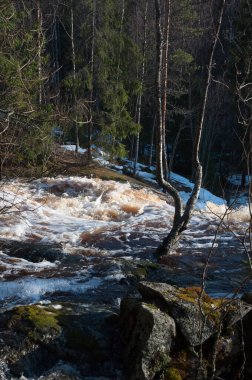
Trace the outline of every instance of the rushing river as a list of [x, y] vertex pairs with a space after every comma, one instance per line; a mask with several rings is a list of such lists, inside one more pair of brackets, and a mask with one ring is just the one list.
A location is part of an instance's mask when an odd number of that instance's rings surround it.
[[[2, 242], [2, 249], [0, 253], [1, 280], [0, 289], [0, 299], [2, 303], [36, 302], [42, 299], [49, 300], [55, 293], [64, 292], [77, 294], [97, 289], [110, 281], [116, 283], [126, 278], [121, 263], [146, 259], [153, 260], [152, 253], [170, 228], [173, 215], [173, 207], [156, 193], [144, 188], [132, 188], [129, 184], [76, 177], [70, 178], [62, 178], [53, 179], [47, 178], [26, 183], [18, 181], [5, 183], [1, 189], [0, 238]], [[195, 213], [176, 253], [167, 260], [167, 281], [188, 286], [201, 283], [201, 279], [207, 260], [206, 287], [212, 295], [234, 292], [245, 284], [246, 290], [250, 289], [249, 240], [246, 236], [249, 220], [249, 214], [246, 208], [228, 216], [222, 220], [222, 209], [213, 206], [210, 210]]]
[[[166, 258], [163, 266], [152, 265], [155, 260], [154, 251], [171, 227], [174, 209], [166, 198], [158, 192], [124, 183], [76, 177], [70, 178], [47, 178], [27, 182], [18, 180], [2, 184], [0, 199], [0, 267], [1, 271], [0, 296], [1, 311], [11, 310], [13, 306], [30, 304], [49, 305], [56, 309], [66, 307], [90, 328], [100, 329], [99, 333], [106, 340], [102, 326], [103, 319], [118, 313], [121, 298], [130, 291], [131, 284], [148, 275], [148, 280], [161, 281], [183, 286], [204, 285], [209, 293], [214, 296], [224, 296], [239, 295], [246, 291], [252, 291], [251, 281], [250, 248], [248, 229], [250, 219], [248, 207], [228, 213], [224, 207], [209, 204], [207, 210], [196, 211], [175, 253]], [[52, 374], [45, 378], [43, 373], [50, 368], [47, 356], [42, 364], [33, 358], [26, 364], [24, 377], [22, 368], [11, 373], [5, 361], [0, 362], [0, 380], [21, 379], [73, 379], [62, 375], [62, 365], [69, 374], [68, 364], [55, 359], [52, 365]], [[123, 379], [120, 357], [96, 370], [87, 370], [88, 377], [83, 376], [75, 378], [88, 379]], [[5, 337], [6, 332], [0, 329], [0, 333]], [[104, 377], [100, 377], [105, 372], [109, 374]], [[91, 372], [96, 376], [89, 378]]]

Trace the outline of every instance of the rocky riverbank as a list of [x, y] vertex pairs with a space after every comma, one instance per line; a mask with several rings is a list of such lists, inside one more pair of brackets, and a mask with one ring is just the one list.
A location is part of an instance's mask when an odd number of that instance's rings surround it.
[[[138, 288], [140, 296], [125, 298], [121, 305], [121, 322], [122, 334], [125, 346], [124, 351], [124, 357], [125, 369], [127, 374], [126, 378], [130, 380], [196, 380], [219, 379], [251, 379], [252, 373], [251, 358], [251, 339], [252, 307], [246, 302], [239, 299], [213, 299], [198, 288], [181, 288], [162, 283], [140, 282]], [[252, 301], [247, 296], [246, 301]]]
[[181, 288], [162, 283], [142, 281], [121, 301], [120, 314], [108, 307], [99, 305], [82, 305], [69, 302], [58, 303], [17, 306], [0, 314], [0, 363], [0, 379], [81, 380], [176, 380], [239, 379], [250, 380], [252, 375], [251, 357], [252, 321], [252, 297], [248, 295], [243, 299], [214, 299], [210, 297], [199, 288]]

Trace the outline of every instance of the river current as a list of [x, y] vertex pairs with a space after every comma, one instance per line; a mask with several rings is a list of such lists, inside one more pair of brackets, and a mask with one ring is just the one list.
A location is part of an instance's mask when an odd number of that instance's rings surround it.
[[[110, 350], [110, 337], [101, 325], [107, 317], [118, 316], [121, 299], [135, 288], [138, 280], [145, 279], [152, 281], [166, 282], [181, 286], [204, 286], [209, 294], [216, 297], [239, 296], [245, 292], [252, 291], [249, 232], [250, 214], [247, 207], [237, 210], [228, 210], [224, 207], [208, 203], [206, 209], [195, 211], [189, 226], [185, 232], [176, 251], [161, 264], [157, 265], [154, 252], [171, 227], [174, 211], [169, 198], [155, 190], [125, 183], [76, 177], [59, 177], [28, 181], [15, 180], [3, 183], [0, 190], [0, 297], [1, 313], [11, 311], [15, 306], [35, 304], [42, 308], [48, 306], [56, 310], [70, 310], [73, 320], [77, 319], [96, 334], [102, 336], [108, 346], [104, 346], [105, 353]], [[105, 362], [102, 368], [93, 367], [83, 370], [81, 361], [82, 375], [75, 377], [69, 376], [77, 364], [58, 361], [56, 357], [50, 369], [50, 356], [43, 359], [39, 356], [25, 359], [25, 370], [13, 371], [13, 366], [9, 369], [8, 360], [0, 361], [0, 380], [21, 380], [104, 379], [124, 380], [120, 351], [115, 348], [113, 352], [117, 355], [110, 363]], [[10, 332], [0, 329], [3, 337]], [[44, 375], [49, 369], [49, 374]]]
[[[0, 300], [4, 305], [30, 302], [49, 301], [61, 292], [77, 295], [85, 292], [96, 291], [109, 282], [117, 283], [127, 278], [122, 266], [126, 262], [135, 262], [154, 259], [153, 252], [169, 230], [173, 216], [173, 207], [164, 198], [150, 189], [134, 187], [127, 183], [75, 177], [46, 178], [29, 182], [18, 181], [6, 182], [1, 189], [0, 237], [1, 241], [0, 260], [1, 275]], [[196, 212], [175, 253], [166, 260], [166, 281], [187, 286], [201, 284], [203, 272], [207, 265], [205, 276], [206, 289], [213, 295], [224, 295], [250, 289], [250, 248], [247, 233], [249, 222], [249, 209], [243, 208], [223, 218], [224, 209], [210, 204], [207, 210]], [[114, 302], [119, 303], [117, 297]]]

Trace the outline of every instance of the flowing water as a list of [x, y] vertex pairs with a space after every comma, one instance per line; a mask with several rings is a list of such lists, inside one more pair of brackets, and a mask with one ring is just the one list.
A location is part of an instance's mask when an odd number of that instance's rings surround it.
[[[130, 275], [129, 268], [138, 267], [154, 260], [154, 251], [171, 227], [174, 209], [165, 199], [149, 189], [134, 187], [127, 183], [75, 177], [58, 177], [24, 182], [16, 180], [2, 185], [0, 200], [0, 267], [1, 271], [0, 300], [3, 310], [18, 304], [38, 303], [45, 304], [52, 302], [60, 307], [61, 302], [71, 301], [81, 306], [91, 307], [95, 304], [106, 305], [118, 310], [121, 297], [127, 292]], [[201, 285], [204, 272], [204, 283], [208, 292], [214, 296], [235, 294], [239, 295], [245, 291], [251, 291], [250, 244], [247, 234], [249, 223], [249, 210], [245, 208], [230, 214], [223, 219], [224, 209], [209, 204], [209, 210], [195, 213], [177, 251], [167, 259], [164, 266], [150, 272], [150, 280], [166, 281], [175, 284], [184, 286]]]

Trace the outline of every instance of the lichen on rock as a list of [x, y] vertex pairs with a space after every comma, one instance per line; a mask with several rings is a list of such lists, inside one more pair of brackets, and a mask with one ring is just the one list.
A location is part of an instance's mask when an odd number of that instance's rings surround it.
[[[205, 380], [216, 377], [225, 379], [238, 378], [246, 370], [248, 374], [252, 370], [248, 364], [244, 365], [244, 358], [243, 345], [245, 341], [245, 350], [249, 343], [244, 329], [249, 330], [248, 324], [251, 320], [252, 307], [248, 304], [239, 299], [214, 299], [210, 297], [199, 288], [194, 287], [188, 288], [181, 288], [164, 283], [144, 282], [138, 283], [138, 290], [143, 298], [127, 298], [122, 301], [121, 308], [121, 322], [125, 351], [124, 358], [127, 375], [129, 380]], [[243, 377], [247, 380], [251, 377]]]

